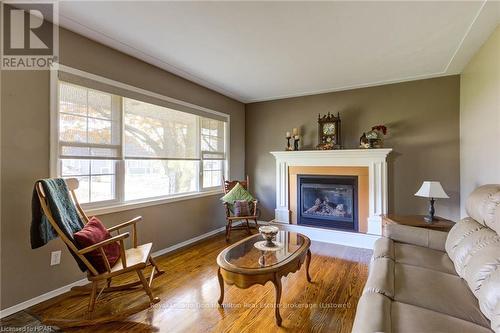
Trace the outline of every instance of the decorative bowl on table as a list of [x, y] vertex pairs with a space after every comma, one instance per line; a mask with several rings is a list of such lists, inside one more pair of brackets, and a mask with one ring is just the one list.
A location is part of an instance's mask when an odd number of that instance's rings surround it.
[[273, 239], [274, 241], [279, 230], [279, 228], [275, 226], [261, 226], [260, 228], [259, 226], [259, 231], [262, 236], [266, 241], [266, 246], [269, 247], [275, 247], [278, 245], [273, 242]]

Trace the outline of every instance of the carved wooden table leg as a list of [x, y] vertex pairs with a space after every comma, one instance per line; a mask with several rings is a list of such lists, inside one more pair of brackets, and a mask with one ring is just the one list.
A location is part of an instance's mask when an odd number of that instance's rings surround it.
[[306, 263], [306, 273], [307, 281], [310, 282], [311, 282], [311, 278], [310, 276], [309, 269], [311, 258], [311, 253], [310, 249], [307, 250]]
[[223, 278], [221, 274], [221, 270], [219, 267], [218, 272], [218, 277], [220, 288], [220, 296], [218, 302], [219, 305], [222, 305], [224, 297], [224, 282]]
[[277, 275], [279, 274], [275, 273], [274, 276], [273, 284], [275, 285], [276, 294], [275, 307], [275, 312], [276, 324], [281, 327], [282, 320], [279, 309], [281, 296], [282, 291], [281, 278]]

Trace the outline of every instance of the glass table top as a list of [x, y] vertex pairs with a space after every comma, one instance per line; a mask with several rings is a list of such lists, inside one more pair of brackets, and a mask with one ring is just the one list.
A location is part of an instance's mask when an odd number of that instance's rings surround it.
[[256, 247], [255, 244], [261, 242], [265, 242], [262, 236], [259, 234], [252, 236], [240, 243], [234, 245], [227, 250], [224, 256], [224, 260], [231, 265], [239, 268], [256, 269], [267, 267], [281, 263], [290, 257], [302, 247], [306, 241], [306, 237], [298, 233], [286, 231], [279, 231], [274, 242], [278, 244], [277, 248], [270, 250], [262, 250]]

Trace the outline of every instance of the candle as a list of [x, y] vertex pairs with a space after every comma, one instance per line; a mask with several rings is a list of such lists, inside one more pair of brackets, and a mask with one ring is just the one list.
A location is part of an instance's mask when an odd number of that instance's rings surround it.
[[290, 138], [291, 136], [289, 131], [287, 131], [286, 134], [286, 138]]
[[294, 136], [298, 134], [298, 128], [293, 128], [293, 134]]

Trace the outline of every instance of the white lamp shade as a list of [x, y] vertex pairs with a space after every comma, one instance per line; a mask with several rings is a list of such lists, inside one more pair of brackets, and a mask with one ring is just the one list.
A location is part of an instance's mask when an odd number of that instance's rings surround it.
[[444, 190], [439, 181], [424, 181], [420, 189], [415, 193], [415, 197], [416, 196], [431, 198], [449, 198], [449, 197]]

